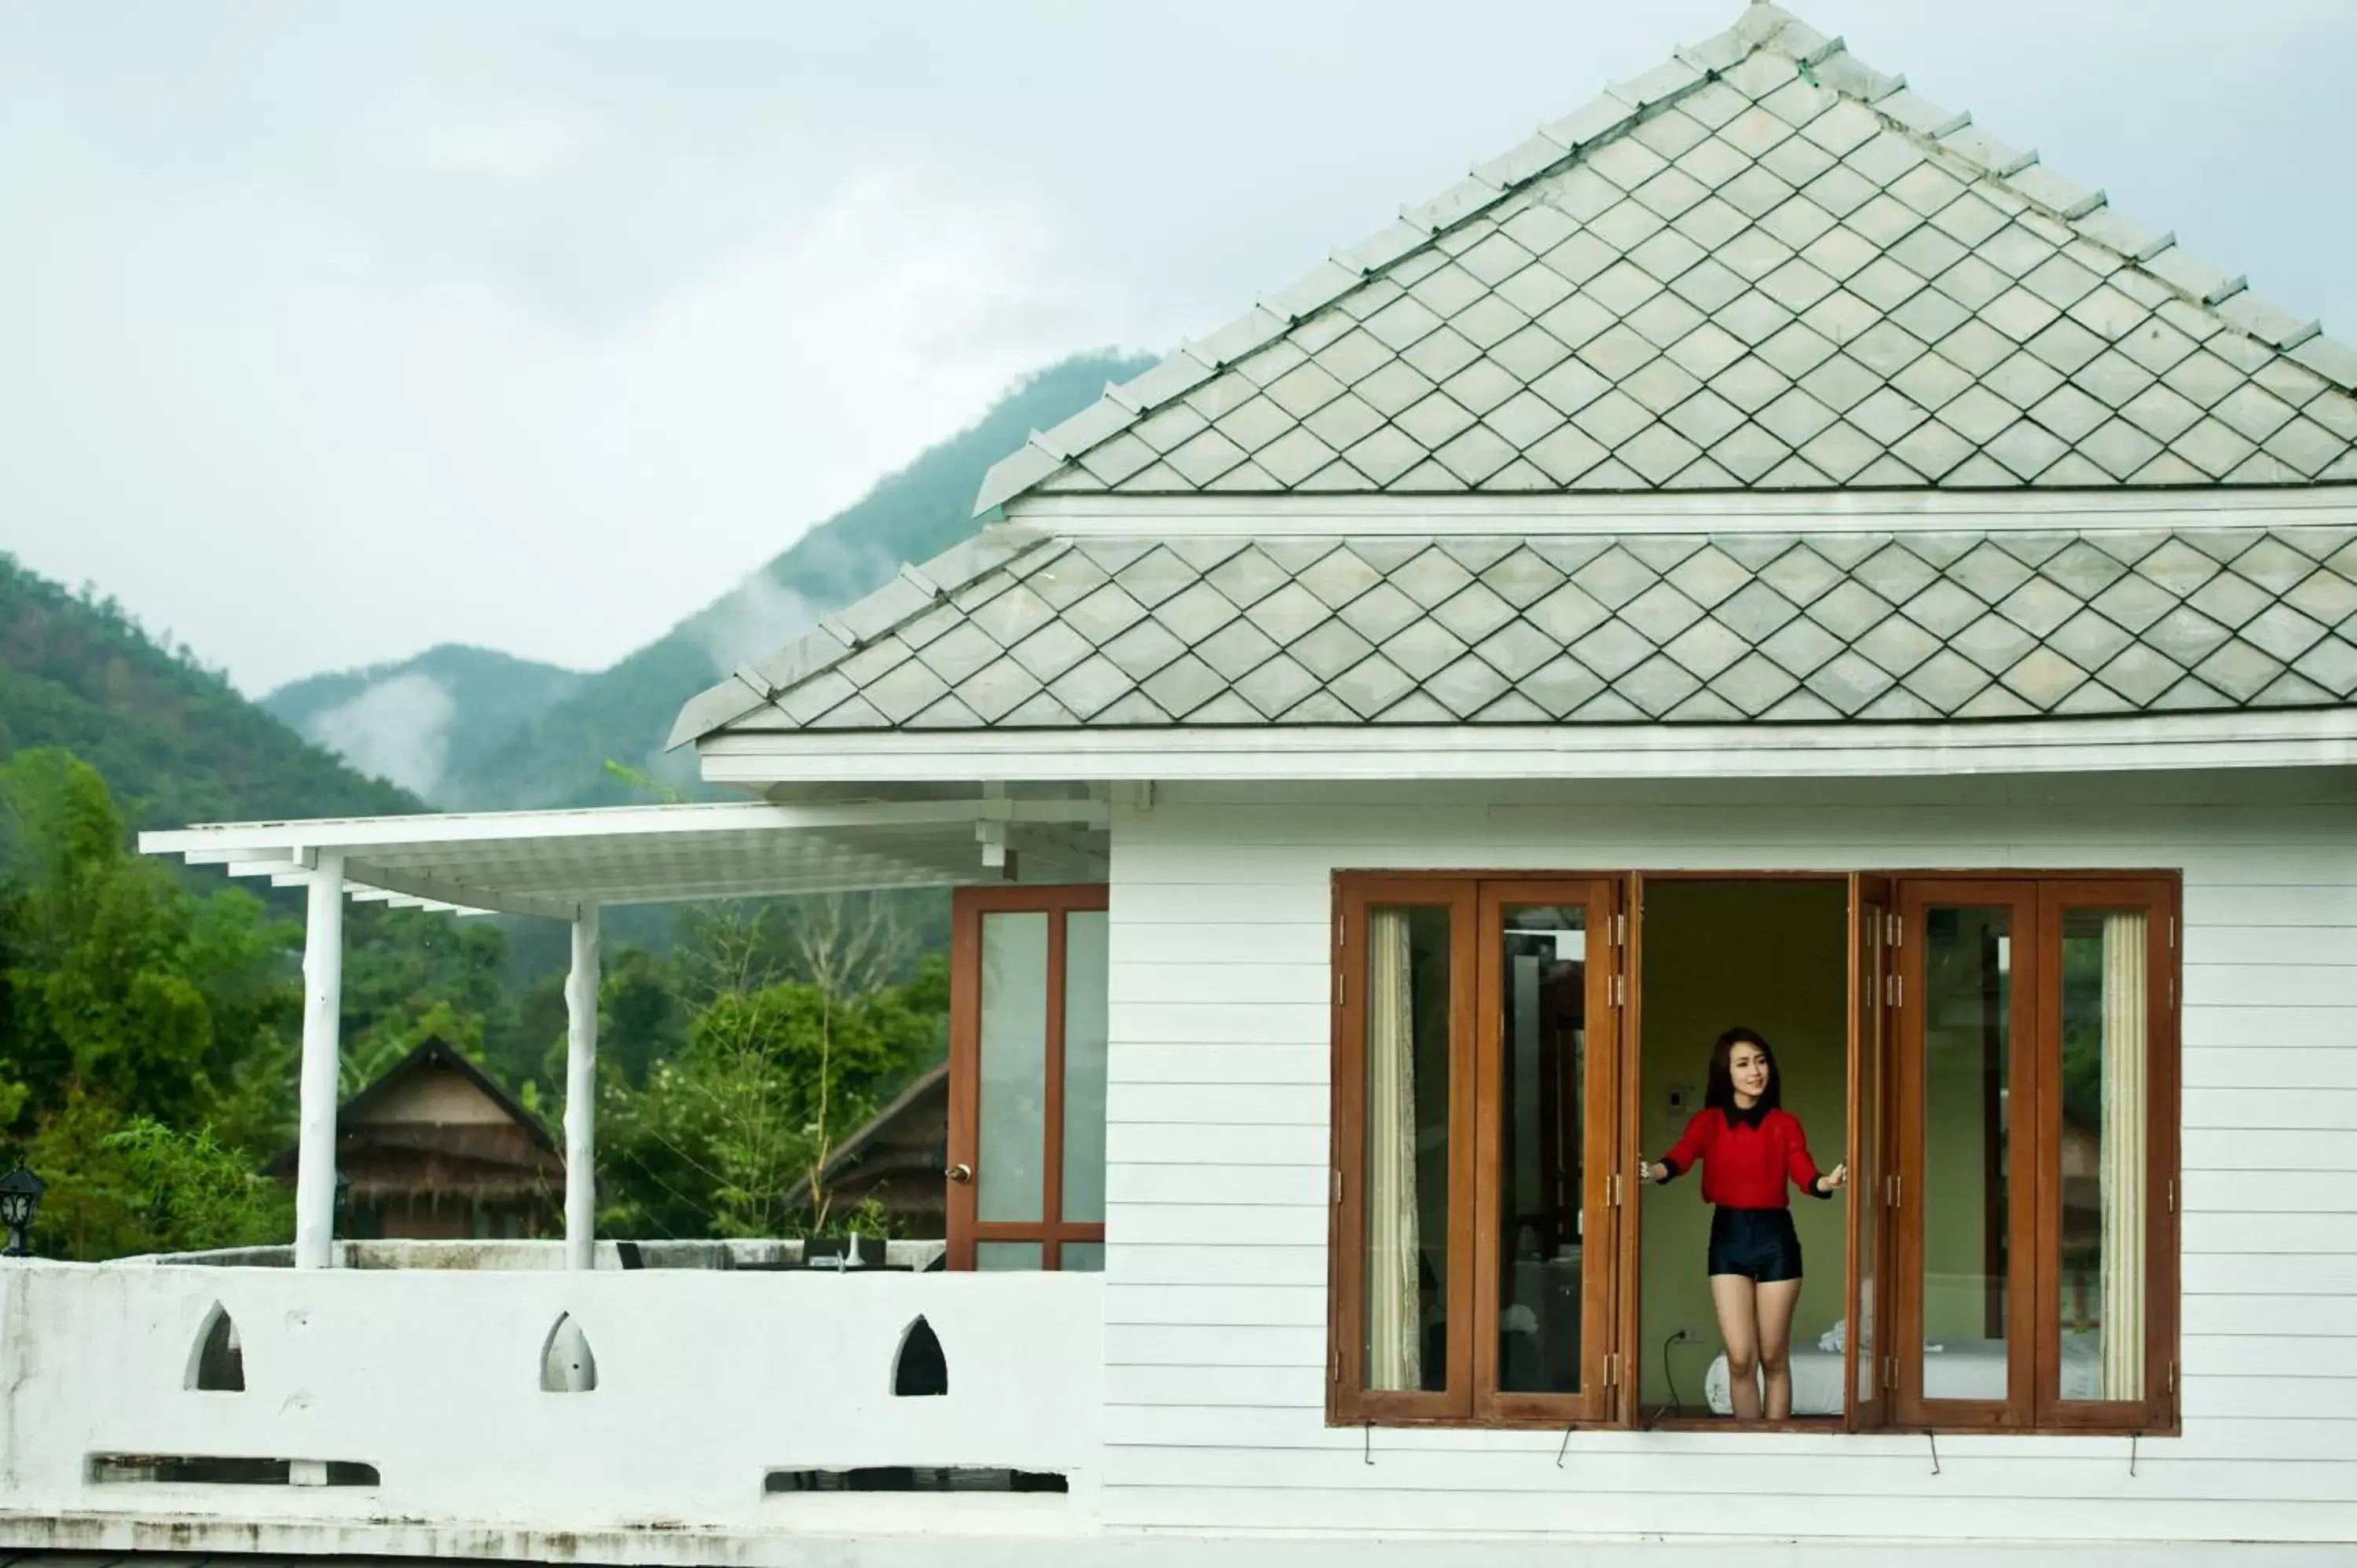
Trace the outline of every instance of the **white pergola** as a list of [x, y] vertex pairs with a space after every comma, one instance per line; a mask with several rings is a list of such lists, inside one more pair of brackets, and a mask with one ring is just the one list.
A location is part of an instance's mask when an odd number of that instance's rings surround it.
[[348, 899], [468, 915], [499, 914], [562, 919], [572, 927], [572, 956], [565, 991], [568, 1014], [565, 1231], [568, 1267], [592, 1266], [599, 909], [604, 907], [1008, 881], [1021, 872], [1081, 882], [1105, 878], [1101, 836], [1110, 810], [1101, 800], [1012, 798], [996, 792], [976, 798], [876, 801], [699, 804], [228, 823], [141, 833], [140, 851], [307, 889], [295, 1256], [296, 1267], [331, 1266], [344, 902]]

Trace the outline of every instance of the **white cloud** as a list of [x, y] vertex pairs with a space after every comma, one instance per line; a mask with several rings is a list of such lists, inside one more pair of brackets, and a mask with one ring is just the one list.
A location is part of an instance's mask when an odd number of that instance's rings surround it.
[[1113, 335], [1118, 304], [1068, 271], [1053, 221], [1019, 203], [975, 198], [920, 166], [859, 171], [814, 209], [684, 290], [587, 335], [478, 272], [395, 264], [365, 233], [247, 192], [115, 202], [67, 237], [23, 232], [0, 259], [0, 293], [54, 303], [17, 327], [0, 380], [0, 420], [21, 456], [0, 469], [0, 498], [27, 564], [72, 579], [95, 575], [151, 623], [173, 627], [251, 691], [317, 670], [404, 656], [428, 641], [474, 641], [575, 667], [597, 668], [654, 637], [888, 470], [977, 414], [1009, 381], [1080, 341]]
[[695, 622], [692, 629], [696, 645], [707, 655], [715, 678], [722, 677], [748, 660], [769, 656], [815, 626], [823, 609], [760, 572], [750, 575]]
[[306, 727], [309, 738], [343, 757], [355, 767], [430, 800], [435, 797], [447, 772], [449, 747], [448, 729], [456, 712], [455, 703], [444, 687], [429, 676], [412, 671], [372, 684], [350, 701], [315, 715]]

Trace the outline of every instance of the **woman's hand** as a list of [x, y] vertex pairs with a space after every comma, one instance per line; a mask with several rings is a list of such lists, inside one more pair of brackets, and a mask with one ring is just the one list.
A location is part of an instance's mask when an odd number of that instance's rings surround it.
[[1641, 1158], [1638, 1164], [1637, 1175], [1641, 1186], [1657, 1184], [1667, 1176], [1666, 1167], [1659, 1164], [1646, 1161]]
[[1832, 1171], [1823, 1174], [1818, 1179], [1817, 1186], [1820, 1192], [1828, 1195], [1842, 1188], [1846, 1185], [1847, 1177], [1846, 1166], [1845, 1163], [1836, 1165]]

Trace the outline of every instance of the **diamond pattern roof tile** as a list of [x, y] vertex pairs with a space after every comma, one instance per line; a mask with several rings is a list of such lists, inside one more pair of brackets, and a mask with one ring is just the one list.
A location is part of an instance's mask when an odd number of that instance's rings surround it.
[[1754, 5], [1737, 27], [1562, 121], [1031, 443], [992, 472], [978, 500], [983, 509], [1036, 491], [1234, 492], [1822, 488], [1854, 483], [1975, 487], [2337, 483], [2357, 478], [2357, 355], [2105, 205], [2104, 199], [1915, 94], [1772, 5]]
[[[840, 730], [1149, 725], [1921, 722], [2336, 704], [2357, 697], [2357, 525], [2288, 529], [2233, 529], [1677, 534], [1503, 537], [1275, 537], [1255, 541], [1039, 540], [946, 596], [854, 649], [823, 628], [770, 663], [795, 678], [768, 694], [761, 727]], [[1053, 572], [1093, 590], [1053, 612], [1032, 588]]]

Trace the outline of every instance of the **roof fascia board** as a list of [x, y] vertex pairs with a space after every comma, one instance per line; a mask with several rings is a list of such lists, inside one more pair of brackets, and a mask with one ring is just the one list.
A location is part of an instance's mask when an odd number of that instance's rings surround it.
[[746, 784], [778, 776], [867, 780], [972, 778], [1124, 780], [1337, 780], [1371, 778], [1435, 779], [1846, 777], [2008, 772], [2027, 773], [2357, 765], [2357, 708], [2345, 708], [1941, 725], [1561, 726], [1370, 726], [1365, 729], [1171, 728], [1036, 733], [877, 733], [854, 745], [843, 731], [818, 737], [773, 733], [715, 737], [702, 751], [704, 772], [710, 780]]
[[979, 874], [953, 875], [946, 872], [904, 873], [879, 871], [867, 875], [756, 884], [616, 891], [601, 899], [601, 907], [611, 908], [701, 901], [707, 899], [742, 899], [800, 897], [845, 891], [873, 891], [957, 886], [987, 880]]
[[1759, 492], [1722, 495], [1694, 492], [1458, 495], [1342, 495], [1135, 497], [1077, 495], [1030, 498], [1019, 503], [1028, 520], [1068, 538], [1186, 535], [1211, 537], [1424, 535], [1464, 532], [1469, 525], [1501, 534], [1869, 530], [1886, 532], [2296, 527], [2344, 524], [2357, 520], [2357, 484], [2316, 487], [2113, 490]]
[[830, 830], [952, 824], [984, 820], [1103, 826], [1110, 808], [1099, 800], [998, 798], [811, 805], [757, 802], [606, 808], [576, 811], [436, 814], [214, 824], [140, 833], [142, 854], [187, 855], [197, 864], [286, 857], [299, 864], [307, 853], [347, 852], [390, 845], [515, 843], [520, 841], [623, 839], [772, 831]]

